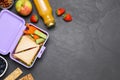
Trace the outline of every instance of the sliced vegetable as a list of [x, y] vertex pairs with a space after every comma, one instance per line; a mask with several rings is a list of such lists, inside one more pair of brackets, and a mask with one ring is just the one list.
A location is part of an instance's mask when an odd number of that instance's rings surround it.
[[26, 24], [27, 30], [24, 31], [25, 34], [33, 34], [35, 30], [37, 30], [35, 27], [29, 24]]
[[31, 37], [35, 40], [39, 39], [40, 37], [36, 35], [32, 34], [31, 33]]
[[40, 31], [32, 25], [31, 25], [27, 23], [26, 26], [27, 28], [24, 32], [24, 34], [30, 35], [36, 42], [38, 44], [42, 43], [43, 42], [44, 42], [47, 37], [48, 36], [44, 33]]
[[39, 36], [35, 35], [33, 35], [33, 37], [35, 40], [39, 39]]
[[44, 42], [46, 40], [42, 38], [40, 38], [36, 40], [36, 43], [39, 44]]
[[36, 30], [35, 29], [34, 34], [38, 35], [38, 36], [43, 38], [46, 39], [47, 37], [47, 35], [42, 32], [38, 30]]

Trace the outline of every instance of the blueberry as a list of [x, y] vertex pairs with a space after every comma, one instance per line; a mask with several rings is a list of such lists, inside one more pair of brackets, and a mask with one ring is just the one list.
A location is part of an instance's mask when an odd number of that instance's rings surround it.
[[0, 69], [4, 69], [6, 66], [7, 65], [4, 64], [0, 65]]
[[5, 70], [0, 70], [0, 76], [4, 71]]

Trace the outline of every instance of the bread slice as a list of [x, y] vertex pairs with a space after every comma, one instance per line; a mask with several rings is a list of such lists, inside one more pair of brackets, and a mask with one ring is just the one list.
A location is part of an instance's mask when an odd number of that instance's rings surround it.
[[34, 59], [37, 54], [38, 51], [40, 46], [38, 46], [29, 50], [18, 53], [13, 54], [14, 57], [19, 60], [23, 62], [29, 66], [30, 66]]
[[34, 80], [34, 79], [31, 73], [30, 73], [26, 75], [20, 79], [18, 80]]
[[7, 76], [4, 80], [15, 80], [24, 72], [19, 68], [17, 68]]
[[19, 40], [19, 45], [18, 43], [16, 50], [15, 48], [15, 53], [17, 53], [28, 49], [36, 47], [37, 45], [33, 39], [28, 35], [23, 35], [20, 41]]

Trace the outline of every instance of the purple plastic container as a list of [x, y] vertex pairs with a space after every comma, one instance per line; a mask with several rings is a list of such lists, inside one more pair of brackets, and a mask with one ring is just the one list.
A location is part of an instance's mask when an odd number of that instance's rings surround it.
[[37, 58], [41, 58], [41, 56], [43, 53], [46, 47], [44, 46], [46, 42], [49, 37], [49, 34], [45, 31], [42, 29], [41, 29], [30, 23], [28, 23], [34, 26], [38, 29], [42, 31], [47, 34], [47, 38], [43, 45], [40, 49], [37, 55], [32, 64], [33, 65], [28, 66], [14, 58], [15, 57], [12, 57], [13, 52], [16, 47], [16, 46], [18, 43], [20, 39], [23, 34], [23, 32], [26, 28], [24, 19], [20, 17], [8, 10], [2, 10], [0, 13], [0, 39], [1, 37], [0, 42], [0, 54], [5, 55], [6, 55], [10, 53], [10, 58], [15, 61], [24, 66], [28, 68], [31, 68], [34, 64]]

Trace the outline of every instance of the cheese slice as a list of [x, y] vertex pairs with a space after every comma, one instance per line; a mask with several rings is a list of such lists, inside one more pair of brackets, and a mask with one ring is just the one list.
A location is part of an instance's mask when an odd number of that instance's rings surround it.
[[39, 49], [39, 46], [38, 46], [34, 48], [29, 50], [18, 53], [13, 54], [14, 57], [19, 60], [23, 62], [29, 66], [29, 64], [30, 66], [33, 61], [35, 57], [36, 56]]
[[28, 49], [36, 47], [37, 45], [33, 39], [28, 35], [23, 35], [18, 45], [17, 46], [16, 50], [15, 48], [15, 53], [17, 53]]

